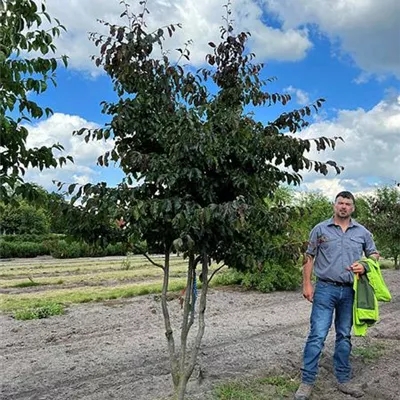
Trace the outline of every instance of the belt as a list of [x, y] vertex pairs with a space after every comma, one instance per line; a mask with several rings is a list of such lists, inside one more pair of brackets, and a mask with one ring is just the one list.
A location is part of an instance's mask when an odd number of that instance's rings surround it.
[[318, 277], [318, 281], [319, 281], [330, 284], [337, 286], [346, 287], [352, 287], [353, 285], [353, 283], [347, 282], [340, 282], [328, 280], [323, 279], [319, 278]]

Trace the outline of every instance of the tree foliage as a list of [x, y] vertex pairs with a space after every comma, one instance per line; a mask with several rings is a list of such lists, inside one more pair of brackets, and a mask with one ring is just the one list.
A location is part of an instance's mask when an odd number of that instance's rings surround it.
[[[63, 56], [59, 59], [48, 55], [56, 51], [54, 40], [64, 28], [56, 18], [52, 20], [43, 1], [39, 9], [36, 2], [32, 0], [0, 0], [0, 75], [1, 79], [0, 92], [0, 155], [1, 159], [0, 176], [1, 185], [0, 196], [3, 201], [9, 201], [10, 191], [18, 194], [29, 195], [32, 188], [23, 184], [23, 177], [27, 168], [32, 167], [41, 169], [51, 167], [62, 166], [68, 159], [72, 161], [71, 156], [55, 158], [54, 151], [64, 149], [58, 144], [36, 148], [28, 148], [26, 144], [29, 132], [23, 123], [46, 116], [50, 116], [53, 111], [49, 108], [40, 106], [29, 97], [30, 92], [38, 95], [46, 91], [49, 81], [55, 85], [55, 72], [61, 60], [67, 66], [67, 57]], [[42, 28], [46, 19], [51, 26], [47, 29]]]
[[367, 212], [363, 215], [364, 222], [374, 235], [379, 249], [383, 256], [394, 259], [396, 269], [400, 268], [399, 262], [400, 256], [400, 192], [398, 187], [385, 186], [377, 189], [372, 196], [368, 196], [364, 199], [368, 203]]
[[[125, 231], [142, 236], [150, 247], [161, 249], [165, 256], [164, 263], [155, 262], [164, 272], [162, 305], [173, 380], [177, 397], [183, 400], [187, 382], [193, 371], [204, 332], [206, 303], [209, 280], [208, 268], [211, 260], [239, 269], [251, 268], [271, 255], [288, 254], [295, 260], [301, 250], [298, 245], [282, 250], [282, 243], [268, 246], [268, 238], [285, 232], [293, 209], [269, 204], [264, 200], [272, 196], [281, 183], [300, 184], [302, 170], [312, 169], [326, 175], [329, 166], [341, 171], [333, 161], [321, 162], [312, 161], [306, 156], [313, 144], [320, 150], [335, 146], [335, 140], [323, 137], [307, 140], [286, 133], [296, 133], [308, 125], [307, 116], [322, 107], [323, 99], [301, 109], [286, 112], [267, 124], [260, 123], [247, 111], [249, 107], [267, 107], [279, 103], [285, 104], [291, 99], [288, 94], [270, 93], [269, 86], [274, 79], [263, 80], [261, 76], [263, 65], [255, 63], [254, 56], [245, 49], [250, 33], [234, 33], [230, 19], [230, 5], [227, 6], [226, 26], [221, 28], [221, 43], [209, 43], [211, 53], [205, 57], [207, 66], [196, 71], [180, 64], [191, 56], [188, 48], [178, 49], [180, 56], [178, 62], [171, 60], [163, 44], [181, 26], [170, 25], [149, 32], [144, 19], [149, 10], [142, 0], [143, 12], [132, 16], [127, 5], [121, 17], [126, 17], [127, 25], [119, 26], [103, 22], [109, 29], [109, 35], [90, 35], [100, 50], [100, 56], [95, 58], [96, 65], [101, 66], [111, 79], [120, 101], [114, 103], [103, 102], [103, 112], [111, 117], [111, 122], [103, 128], [91, 130], [83, 129], [76, 133], [88, 140], [113, 140], [113, 149], [97, 159], [100, 165], [106, 166], [115, 161], [127, 176], [117, 188], [107, 188], [105, 184], [79, 186], [73, 185], [69, 188], [88, 210], [99, 213], [104, 204], [114, 204], [116, 216], [123, 218]], [[180, 251], [188, 259], [188, 272], [179, 350], [177, 349], [169, 315], [167, 300], [170, 253]], [[199, 264], [202, 285], [198, 308], [197, 332], [193, 347], [189, 353], [187, 341], [194, 319], [196, 296], [197, 268]], [[213, 84], [217, 91], [210, 90]]]
[[333, 213], [333, 205], [326, 196], [320, 193], [310, 192], [302, 193], [301, 197], [296, 202], [302, 211], [301, 218], [297, 218], [294, 222], [304, 241], [308, 240], [309, 234], [313, 227], [322, 221], [332, 217]]
[[2, 207], [2, 211], [0, 217], [0, 234], [33, 234], [42, 235], [50, 232], [50, 218], [44, 209], [33, 206], [24, 201], [20, 201], [18, 205], [8, 204]]
[[104, 248], [109, 244], [114, 244], [120, 242], [128, 243], [130, 241], [136, 243], [139, 241], [139, 237], [128, 237], [125, 230], [120, 229], [119, 221], [121, 213], [116, 211], [116, 206], [109, 201], [110, 197], [106, 196], [98, 207], [91, 207], [91, 202], [86, 206], [66, 204], [62, 209], [63, 217], [66, 223], [67, 229], [67, 233], [75, 238], [86, 242], [92, 245], [96, 245]]

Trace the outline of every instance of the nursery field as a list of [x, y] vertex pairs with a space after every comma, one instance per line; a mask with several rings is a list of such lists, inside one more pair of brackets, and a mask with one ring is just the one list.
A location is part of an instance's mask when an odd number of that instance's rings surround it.
[[[44, 308], [50, 311], [59, 310], [72, 304], [127, 298], [151, 293], [156, 294], [161, 292], [163, 272], [159, 267], [153, 265], [143, 256], [132, 255], [127, 257], [86, 258], [57, 260], [50, 257], [40, 257], [33, 259], [20, 259], [10, 262], [4, 261], [0, 263], [0, 289], [1, 301], [0, 310], [13, 313], [18, 319], [28, 319], [30, 310]], [[187, 261], [180, 257], [172, 257], [170, 263], [170, 282], [169, 286], [172, 297], [186, 286], [186, 279]], [[215, 281], [215, 285], [221, 282], [222, 271]], [[154, 260], [162, 263], [162, 257], [153, 256]], [[211, 265], [210, 273], [218, 266]]]
[[[159, 292], [161, 287], [161, 271], [141, 257], [124, 258], [57, 260], [48, 258], [7, 261], [0, 264], [1, 309], [0, 316], [0, 361], [1, 375], [0, 398], [6, 400], [67, 400], [71, 399], [98, 400], [164, 400], [171, 399], [172, 388]], [[206, 315], [206, 329], [195, 371], [189, 383], [187, 400], [269, 400], [291, 399], [298, 383], [302, 351], [308, 328], [310, 304], [302, 298], [300, 291], [263, 294], [236, 286], [222, 286], [224, 281], [229, 283], [230, 273], [224, 272], [209, 291]], [[397, 400], [400, 381], [400, 273], [392, 269], [382, 271], [393, 296], [392, 302], [380, 304], [381, 322], [369, 329], [367, 338], [353, 338], [353, 372], [355, 380], [365, 386], [364, 400]], [[328, 337], [313, 400], [348, 400], [346, 396], [337, 391], [333, 374], [332, 357], [335, 339], [333, 330]], [[172, 323], [178, 342], [182, 313], [178, 299], [178, 292], [171, 292], [169, 303]], [[172, 262], [172, 286], [177, 289], [183, 288], [185, 265], [182, 259], [175, 257]], [[21, 317], [29, 317], [28, 310], [43, 310], [39, 319], [16, 318], [16, 312]], [[56, 305], [60, 305], [62, 315], [57, 315]], [[196, 318], [191, 337], [195, 334], [197, 323]]]

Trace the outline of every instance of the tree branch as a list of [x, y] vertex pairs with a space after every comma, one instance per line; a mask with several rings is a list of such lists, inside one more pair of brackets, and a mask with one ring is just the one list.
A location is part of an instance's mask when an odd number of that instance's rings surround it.
[[134, 248], [140, 252], [140, 254], [141, 254], [147, 258], [149, 262], [165, 271], [165, 267], [161, 264], [157, 263], [150, 258], [147, 253], [143, 252], [138, 246], [134, 245], [133, 246]]
[[214, 271], [213, 272], [207, 282], [208, 286], [209, 285], [211, 281], [215, 274], [219, 272], [222, 268], [226, 266], [226, 264], [224, 264], [218, 268]]
[[193, 266], [193, 268], [195, 271], [197, 266], [201, 260], [201, 255], [199, 255], [199, 256], [195, 258]]

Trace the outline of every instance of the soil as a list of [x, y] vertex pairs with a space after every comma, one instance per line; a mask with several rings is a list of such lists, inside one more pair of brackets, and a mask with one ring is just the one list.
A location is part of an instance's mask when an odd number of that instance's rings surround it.
[[[69, 399], [102, 400], [111, 399], [128, 400], [158, 400], [167, 398], [173, 393], [159, 296], [149, 295], [126, 300], [70, 306], [65, 315], [40, 320], [17, 321], [7, 314], [0, 314], [0, 349], [1, 399], [65, 400]], [[303, 299], [300, 292], [280, 292], [265, 294], [232, 288], [212, 289], [208, 296], [206, 327], [197, 366], [188, 387], [188, 399], [210, 399], [214, 385], [237, 378], [264, 377], [268, 375], [288, 374], [298, 380], [302, 351], [308, 328], [311, 305]], [[359, 355], [353, 355], [353, 367], [354, 381], [364, 384], [365, 394], [363, 399], [398, 400], [400, 384], [400, 272], [385, 269], [384, 276], [393, 296], [393, 301], [380, 304], [381, 322], [369, 329], [367, 338], [353, 338], [353, 347], [383, 345], [383, 354], [369, 362]], [[329, 335], [320, 365], [320, 373], [313, 399], [328, 400], [343, 400], [352, 398], [336, 391], [332, 365], [334, 334], [333, 328]], [[175, 329], [179, 328], [181, 313], [179, 302], [175, 299], [169, 303]]]

